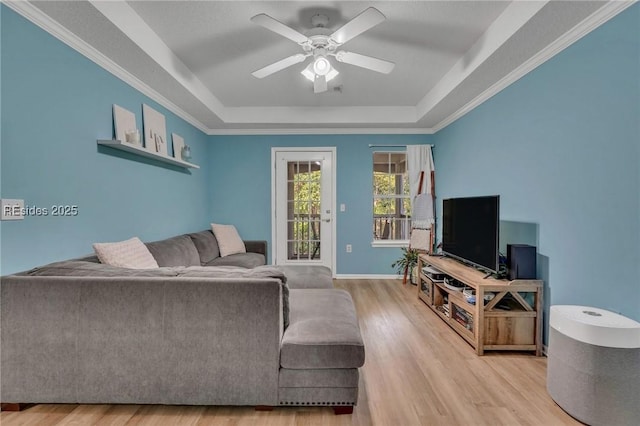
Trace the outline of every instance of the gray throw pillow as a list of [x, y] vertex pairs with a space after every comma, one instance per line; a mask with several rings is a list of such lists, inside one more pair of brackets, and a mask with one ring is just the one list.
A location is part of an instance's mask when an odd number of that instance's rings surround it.
[[200, 257], [196, 248], [191, 238], [187, 234], [145, 244], [157, 262], [159, 267], [188, 266], [200, 266]]
[[206, 230], [200, 232], [188, 234], [192, 240], [200, 256], [200, 265], [204, 266], [216, 258], [220, 257], [220, 252], [218, 244], [212, 230]]

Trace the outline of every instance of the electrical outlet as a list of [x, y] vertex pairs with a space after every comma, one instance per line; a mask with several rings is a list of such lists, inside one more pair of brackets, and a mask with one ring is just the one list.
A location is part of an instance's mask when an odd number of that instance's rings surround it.
[[352, 251], [352, 246], [351, 244], [347, 244], [346, 247], [346, 251], [347, 253], [351, 253]]
[[0, 199], [0, 207], [1, 211], [0, 220], [20, 220], [24, 219], [23, 211], [24, 209], [24, 200], [18, 199]]

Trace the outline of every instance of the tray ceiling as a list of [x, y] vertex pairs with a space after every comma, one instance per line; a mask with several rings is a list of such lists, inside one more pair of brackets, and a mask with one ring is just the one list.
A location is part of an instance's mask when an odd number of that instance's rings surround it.
[[[324, 2], [306, 1], [22, 1], [6, 3], [12, 8], [207, 133], [314, 132], [364, 131], [369, 132], [415, 132], [430, 133], [445, 126], [630, 5], [630, 2], [578, 1], [384, 1], [380, 2], [338, 1]], [[327, 93], [313, 94], [313, 85], [299, 73], [309, 62], [296, 65], [262, 79], [254, 78], [250, 72], [288, 56], [301, 52], [301, 48], [293, 42], [251, 22], [252, 16], [263, 12], [304, 33], [311, 28], [311, 16], [319, 12], [329, 17], [329, 28], [335, 30], [369, 7], [375, 7], [386, 16], [386, 20], [345, 44], [347, 50], [393, 61], [397, 65], [389, 75], [381, 74], [332, 60], [340, 74], [330, 82]]]

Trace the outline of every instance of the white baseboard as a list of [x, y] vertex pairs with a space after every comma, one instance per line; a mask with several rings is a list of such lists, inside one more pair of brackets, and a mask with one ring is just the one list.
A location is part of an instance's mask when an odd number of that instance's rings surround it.
[[403, 277], [402, 275], [386, 274], [336, 274], [334, 278], [339, 279], [402, 279]]

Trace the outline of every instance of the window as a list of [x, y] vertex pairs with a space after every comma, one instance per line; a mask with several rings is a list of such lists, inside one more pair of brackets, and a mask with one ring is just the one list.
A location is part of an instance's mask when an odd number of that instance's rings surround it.
[[406, 152], [373, 152], [373, 236], [374, 242], [382, 243], [389, 241], [399, 242], [409, 240], [411, 223], [411, 209]]
[[320, 259], [320, 223], [321, 165], [319, 161], [288, 161], [287, 165], [288, 169], [288, 198], [287, 202], [288, 208], [287, 224], [288, 228], [288, 260], [303, 260]]

